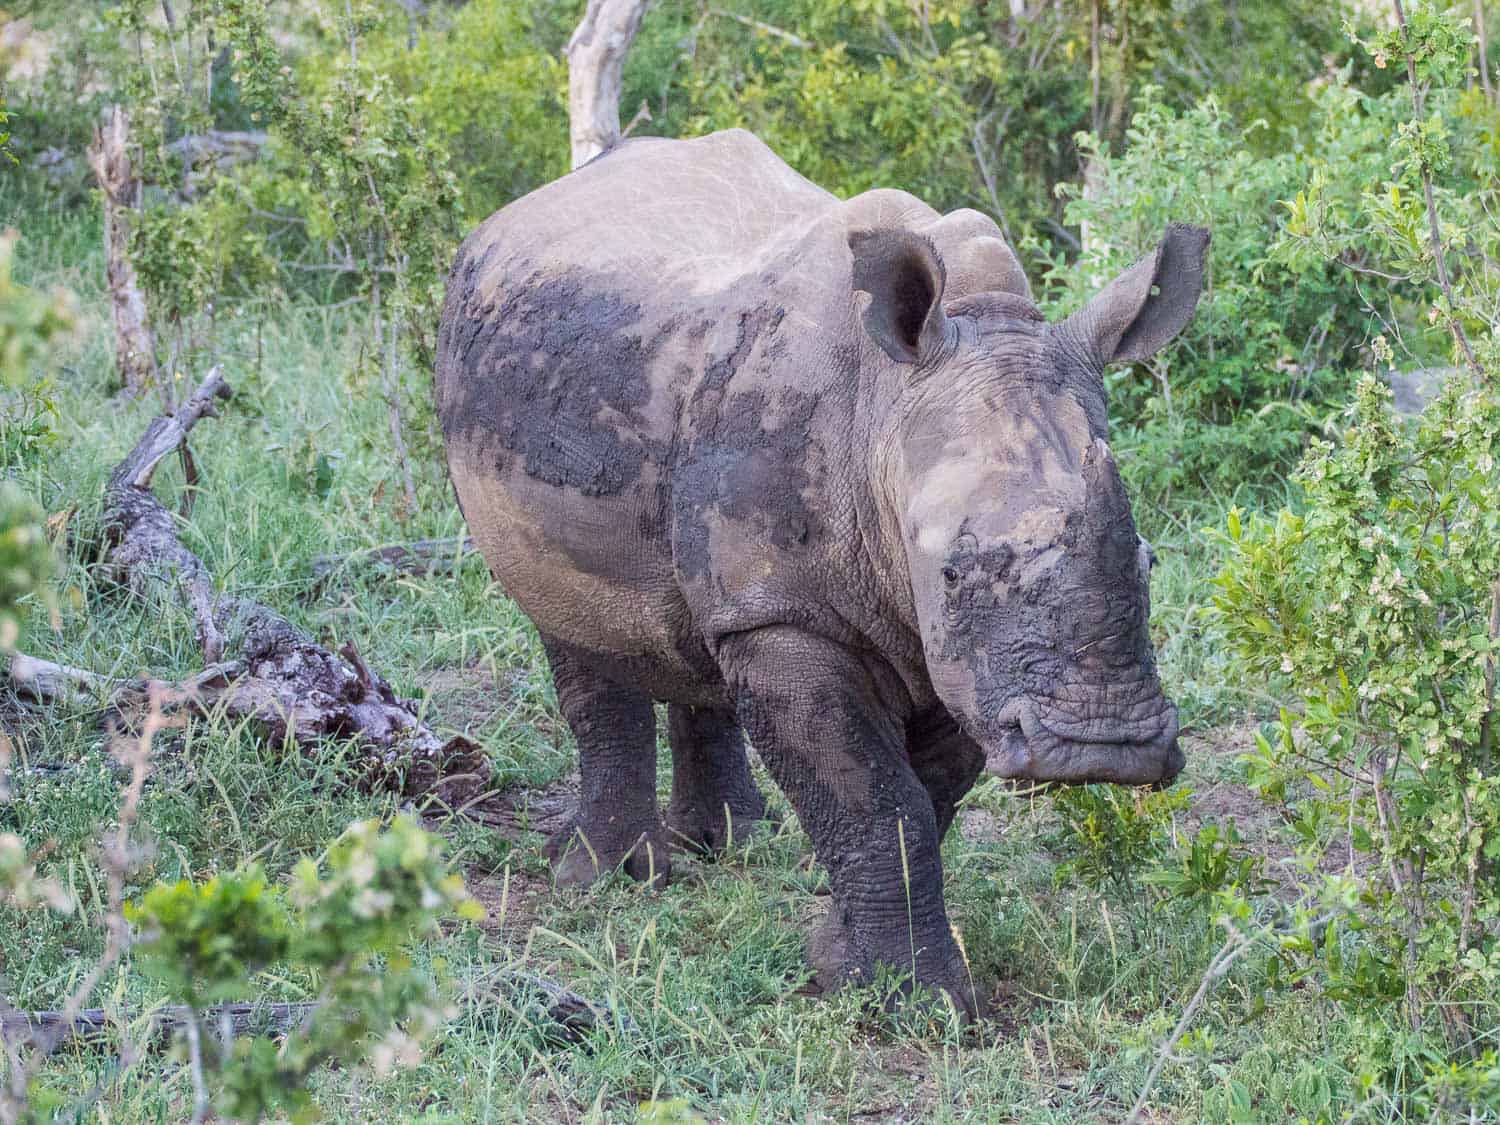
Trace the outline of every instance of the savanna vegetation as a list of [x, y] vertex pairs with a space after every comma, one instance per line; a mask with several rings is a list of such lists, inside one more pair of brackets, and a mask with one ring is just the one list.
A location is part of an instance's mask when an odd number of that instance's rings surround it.
[[[689, 1121], [1500, 1121], [1500, 757], [1494, 712], [1500, 623], [1500, 18], [1481, 0], [721, 0], [653, 0], [626, 59], [620, 113], [637, 136], [749, 127], [807, 177], [844, 196], [881, 185], [994, 216], [1018, 251], [1049, 319], [1067, 314], [1180, 220], [1213, 228], [1207, 284], [1192, 325], [1155, 359], [1108, 374], [1114, 444], [1142, 532], [1156, 544], [1152, 625], [1164, 683], [1182, 708], [1188, 767], [1171, 789], [1022, 792], [989, 779], [969, 797], [945, 849], [947, 896], [986, 1018], [966, 1026], [940, 1004], [885, 1005], [899, 980], [813, 997], [803, 937], [827, 904], [826, 884], [781, 797], [778, 825], [713, 858], [680, 857], [664, 890], [616, 877], [586, 891], [553, 892], [538, 843], [567, 814], [572, 754], [536, 635], [464, 544], [431, 405], [431, 363], [445, 271], [460, 237], [487, 214], [569, 169], [568, 43], [582, 0], [15, 0], [0, 35], [5, 102], [0, 214], [0, 649], [11, 670], [0, 691], [0, 1120]], [[265, 608], [372, 690], [386, 679], [421, 727], [478, 752], [488, 776], [477, 793], [413, 785], [399, 755], [373, 774], [368, 746], [346, 728], [307, 737], [229, 705], [189, 706], [180, 689], [244, 639], [197, 614], [174, 581], [123, 575], [110, 477], [158, 415], [183, 406], [214, 366], [233, 391], [156, 473], [151, 496], [224, 603]], [[121, 328], [122, 266], [139, 298], [139, 323]]]

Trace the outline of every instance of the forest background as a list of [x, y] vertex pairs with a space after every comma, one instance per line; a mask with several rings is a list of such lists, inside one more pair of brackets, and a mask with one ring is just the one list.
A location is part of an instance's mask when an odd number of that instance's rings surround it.
[[[572, 754], [534, 633], [465, 547], [431, 407], [431, 359], [444, 274], [459, 239], [488, 213], [569, 170], [569, 40], [586, 11], [580, 0], [46, 0], [12, 5], [0, 37], [6, 113], [0, 206], [0, 649], [0, 1022], [6, 1046], [0, 1120], [322, 1117], [339, 1120], [1391, 1121], [1500, 1119], [1500, 764], [1492, 733], [1500, 614], [1500, 201], [1496, 37], [1483, 0], [740, 0], [654, 0], [625, 54], [619, 110], [631, 136], [749, 127], [808, 178], [843, 196], [883, 186], [994, 216], [1018, 251], [1049, 320], [1067, 314], [1180, 220], [1213, 228], [1206, 290], [1189, 330], [1157, 358], [1107, 374], [1114, 445], [1142, 531], [1157, 547], [1152, 626], [1167, 690], [1181, 703], [1189, 768], [1172, 790], [1023, 792], [985, 781], [945, 849], [948, 895], [987, 1019], [964, 1028], [940, 1005], [886, 1006], [900, 980], [812, 998], [801, 946], [827, 891], [793, 818], [714, 859], [685, 860], [662, 892], [617, 878], [587, 892], [553, 893], [537, 844], [567, 810]], [[275, 722], [227, 683], [257, 664], [253, 620], [335, 679], [304, 724]], [[396, 743], [355, 728], [340, 693], [399, 712]]]

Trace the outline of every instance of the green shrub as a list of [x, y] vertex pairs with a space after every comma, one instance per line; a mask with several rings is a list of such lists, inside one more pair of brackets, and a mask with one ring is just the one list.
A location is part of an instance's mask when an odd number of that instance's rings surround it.
[[546, 6], [476, 2], [451, 10], [435, 7], [431, 24], [411, 43], [400, 25], [392, 25], [370, 44], [375, 66], [389, 75], [396, 89], [409, 99], [410, 113], [430, 142], [442, 148], [455, 177], [463, 226], [474, 225], [502, 206], [568, 171], [567, 68], [559, 50], [568, 33], [547, 18]]
[[[307, 1083], [317, 1069], [330, 1063], [350, 1065], [370, 1057], [378, 1070], [417, 1062], [421, 1042], [452, 1014], [439, 1000], [434, 984], [404, 952], [410, 943], [432, 936], [447, 917], [475, 919], [483, 913], [442, 859], [441, 842], [404, 817], [383, 828], [375, 821], [356, 822], [330, 847], [322, 866], [308, 859], [298, 865], [289, 891], [269, 885], [257, 865], [197, 884], [187, 881], [153, 887], [126, 916], [144, 934], [135, 955], [171, 1000], [188, 1006], [196, 1023], [208, 1003], [251, 995], [257, 973], [273, 965], [310, 982], [317, 1000], [311, 1010], [293, 1024], [283, 1044], [260, 1038], [205, 1035], [194, 1051], [200, 1079], [217, 1087], [220, 1110], [232, 1118], [257, 1120], [277, 1107], [300, 1112], [310, 1107]], [[194, 1025], [188, 1036], [196, 1043], [201, 1032]]]
[[1117, 450], [1128, 481], [1138, 493], [1163, 502], [1175, 494], [1204, 490], [1229, 496], [1242, 486], [1270, 486], [1295, 463], [1311, 430], [1348, 383], [1342, 373], [1373, 329], [1351, 276], [1321, 259], [1285, 264], [1272, 257], [1282, 211], [1278, 200], [1294, 195], [1305, 179], [1300, 159], [1290, 152], [1258, 156], [1253, 145], [1261, 123], [1244, 126], [1230, 119], [1212, 94], [1186, 112], [1172, 109], [1149, 87], [1138, 104], [1123, 153], [1111, 156], [1094, 137], [1081, 138], [1098, 178], [1093, 191], [1065, 186], [1068, 221], [1088, 226], [1088, 239], [1076, 263], [1054, 257], [1045, 278], [1047, 296], [1059, 314], [1073, 311], [1109, 279], [1156, 245], [1169, 221], [1194, 222], [1213, 231], [1204, 289], [1190, 326], [1157, 358], [1107, 375]]
[[[38, 448], [51, 440], [55, 416], [47, 380], [38, 370], [73, 331], [76, 316], [73, 298], [62, 289], [47, 295], [13, 282], [12, 262], [16, 236], [12, 231], [0, 237], [0, 451], [5, 455], [0, 466], [8, 475]], [[23, 618], [18, 606], [30, 596], [50, 604], [48, 579], [54, 563], [40, 508], [9, 479], [0, 480], [0, 655], [9, 651], [17, 643]]]
[[1161, 862], [1170, 849], [1172, 816], [1186, 808], [1191, 794], [1183, 787], [1153, 791], [1103, 785], [1090, 785], [1059, 789], [1052, 801], [1059, 820], [1057, 844], [1067, 856], [1055, 874], [1060, 881], [1076, 878], [1092, 888], [1110, 887], [1118, 892], [1134, 892], [1136, 874]]
[[[1366, 374], [1336, 443], [1316, 442], [1295, 476], [1303, 502], [1269, 517], [1232, 512], [1221, 538], [1229, 553], [1214, 602], [1218, 628], [1252, 677], [1264, 678], [1290, 701], [1248, 762], [1252, 783], [1283, 808], [1298, 837], [1309, 886], [1320, 869], [1342, 871], [1324, 879], [1346, 902], [1319, 937], [1293, 945], [1299, 974], [1355, 1016], [1367, 1085], [1416, 1113], [1472, 1115], [1500, 1108], [1500, 1076], [1488, 1035], [1500, 1020], [1500, 876], [1500, 755], [1495, 746], [1496, 653], [1500, 648], [1500, 408], [1494, 382], [1500, 359], [1494, 312], [1500, 293], [1491, 265], [1500, 246], [1493, 174], [1484, 172], [1483, 134], [1460, 112], [1454, 91], [1466, 80], [1471, 37], [1465, 17], [1430, 3], [1417, 3], [1401, 24], [1366, 43], [1378, 68], [1411, 66], [1417, 82], [1376, 99], [1336, 94], [1353, 112], [1327, 127], [1332, 136], [1352, 136], [1346, 164], [1318, 164], [1308, 188], [1293, 201], [1283, 256], [1291, 262], [1321, 255], [1388, 284], [1393, 300], [1371, 350], [1382, 365], [1448, 344], [1455, 366], [1440, 396], [1411, 424], [1393, 414], [1389, 389]], [[1377, 156], [1369, 132], [1381, 120], [1392, 125]]]
[[[1412, 430], [1391, 414], [1388, 390], [1366, 376], [1340, 445], [1318, 444], [1295, 477], [1305, 492], [1305, 510], [1245, 520], [1233, 513], [1224, 537], [1231, 550], [1214, 602], [1220, 630], [1251, 674], [1277, 684], [1295, 700], [1248, 761], [1252, 785], [1285, 809], [1310, 872], [1334, 863], [1357, 891], [1356, 906], [1300, 951], [1327, 996], [1368, 1018], [1375, 1063], [1389, 1071], [1407, 1049], [1423, 1065], [1471, 1042], [1475, 1032], [1500, 1020], [1500, 938], [1491, 921], [1500, 914], [1500, 782], [1493, 728], [1495, 623], [1500, 604], [1500, 499], [1495, 464], [1500, 445], [1500, 400], [1455, 378]], [[1395, 1004], [1413, 1035], [1386, 1058], [1389, 1035], [1380, 1017]]]

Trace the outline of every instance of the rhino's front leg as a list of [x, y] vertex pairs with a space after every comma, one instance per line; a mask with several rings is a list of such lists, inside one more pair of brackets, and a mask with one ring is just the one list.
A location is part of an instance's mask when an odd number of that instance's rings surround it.
[[926, 789], [934, 805], [939, 840], [944, 839], [955, 817], [957, 804], [973, 787], [986, 764], [983, 749], [963, 731], [946, 708], [939, 704], [932, 709], [910, 720], [906, 728], [907, 754], [913, 769]]
[[878, 695], [868, 668], [851, 650], [790, 627], [771, 627], [734, 635], [721, 645], [720, 660], [735, 696], [741, 724], [794, 808], [830, 878], [835, 912], [810, 949], [821, 978], [831, 981], [869, 980], [880, 962], [910, 974], [918, 983], [946, 991], [961, 1010], [973, 1015], [975, 1005], [965, 966], [950, 930], [944, 903], [938, 828], [932, 802], [907, 760], [904, 725]]

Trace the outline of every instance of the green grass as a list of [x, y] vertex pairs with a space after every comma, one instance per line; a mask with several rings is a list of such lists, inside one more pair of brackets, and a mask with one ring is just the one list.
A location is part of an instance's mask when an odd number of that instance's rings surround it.
[[[469, 1001], [416, 1069], [387, 1076], [331, 1070], [318, 1078], [317, 1101], [327, 1121], [636, 1121], [641, 1103], [681, 1101], [709, 1119], [729, 1121], [1119, 1121], [1132, 1102], [1153, 1056], [1223, 936], [1201, 911], [1150, 908], [1139, 894], [1103, 893], [1056, 879], [1055, 818], [1046, 799], [1024, 800], [984, 786], [946, 847], [948, 898], [979, 988], [994, 999], [995, 1016], [965, 1031], [918, 1011], [875, 1016], [878, 990], [806, 997], [802, 940], [827, 903], [805, 839], [777, 798], [784, 822], [715, 863], [678, 859], [673, 885], [656, 894], [619, 877], [587, 892], [551, 893], [535, 832], [508, 839], [465, 820], [435, 824], [493, 916], [484, 926], [453, 929], [415, 954], [461, 993], [508, 965], [546, 975], [629, 1016], [630, 1026], [602, 1027], [578, 1045], [561, 1045], [499, 997]], [[226, 587], [257, 597], [327, 641], [350, 641], [403, 692], [423, 697], [436, 727], [466, 730], [486, 747], [503, 787], [542, 787], [568, 775], [571, 755], [533, 630], [470, 557], [451, 576], [397, 576], [349, 568], [318, 587], [310, 563], [321, 554], [461, 531], [424, 418], [413, 417], [421, 504], [403, 515], [382, 402], [358, 366], [363, 327], [359, 310], [269, 299], [224, 317], [212, 347], [238, 397], [193, 435], [203, 488], [182, 536]], [[17, 272], [31, 284], [65, 284], [79, 294], [88, 322], [81, 344], [56, 375], [57, 440], [6, 469], [53, 512], [71, 511], [56, 632], [35, 612], [24, 644], [33, 653], [108, 674], [187, 675], [200, 665], [188, 618], [173, 604], [145, 604], [101, 585], [91, 570], [102, 481], [157, 408], [113, 402], [97, 217], [60, 211], [32, 189], [0, 182], [0, 212], [23, 231]], [[337, 747], [311, 759], [264, 743], [225, 721], [205, 721], [163, 739], [141, 812], [154, 846], [130, 884], [135, 896], [154, 880], [199, 877], [255, 859], [275, 878], [324, 849], [353, 818], [394, 814], [393, 799], [359, 794]], [[6, 718], [21, 747], [15, 799], [0, 810], [0, 828], [52, 849], [43, 866], [75, 892], [82, 908], [70, 917], [0, 910], [0, 967], [8, 1000], [21, 1008], [51, 1008], [102, 947], [96, 840], [115, 815], [119, 786], [94, 712], [56, 708]], [[1259, 969], [1249, 958], [1209, 1001], [1198, 1022], [1206, 1037], [1161, 1075], [1151, 1121], [1227, 1120], [1230, 1082], [1254, 1092], [1256, 1120], [1393, 1117], [1389, 1107], [1361, 1105], [1344, 1060], [1345, 1024], [1309, 993], [1276, 992], [1260, 1007]], [[1159, 531], [1155, 615], [1164, 678], [1199, 727], [1246, 714], [1247, 694], [1205, 640], [1199, 616], [1215, 564], [1196, 529], [1222, 516], [1198, 510]], [[123, 1075], [105, 1050], [60, 1051], [43, 1074], [47, 1085], [76, 1094], [100, 1083], [99, 1121], [182, 1121], [192, 1102], [187, 1073], [170, 1054], [154, 1053]], [[128, 963], [101, 986], [95, 1002], [121, 1010], [151, 1003], [151, 986]], [[1191, 756], [1188, 784], [1234, 784], [1232, 753]], [[298, 1000], [306, 984], [269, 973], [259, 995]], [[169, 462], [158, 476], [158, 493], [176, 502], [181, 470]], [[332, 484], [320, 495], [313, 469], [319, 453], [333, 462]], [[184, 387], [202, 374], [198, 363], [181, 372]]]

